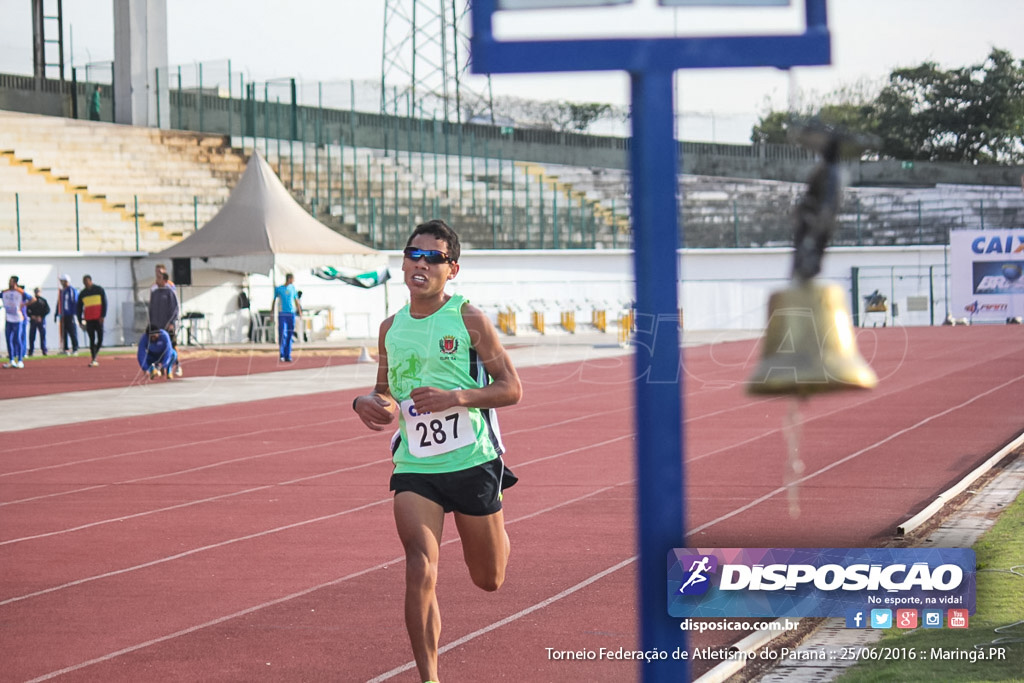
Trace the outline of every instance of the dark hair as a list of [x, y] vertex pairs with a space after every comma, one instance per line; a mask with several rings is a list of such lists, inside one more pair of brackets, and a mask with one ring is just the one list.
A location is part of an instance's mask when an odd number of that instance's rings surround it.
[[459, 260], [461, 248], [459, 238], [456, 232], [444, 221], [440, 219], [434, 219], [416, 226], [408, 240], [406, 246], [410, 246], [412, 241], [416, 236], [424, 234], [433, 236], [438, 239], [447, 243], [448, 247], [447, 251], [451, 261], [456, 262]]

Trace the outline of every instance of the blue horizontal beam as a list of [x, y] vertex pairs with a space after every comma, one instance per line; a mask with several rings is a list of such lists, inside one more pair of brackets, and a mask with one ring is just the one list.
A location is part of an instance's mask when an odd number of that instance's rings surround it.
[[486, 36], [474, 35], [471, 40], [472, 68], [475, 73], [529, 73], [624, 70], [631, 73], [698, 68], [779, 67], [826, 65], [830, 63], [831, 44], [829, 31], [822, 29], [814, 29], [800, 35], [627, 39], [585, 39], [550, 41], [496, 41]]

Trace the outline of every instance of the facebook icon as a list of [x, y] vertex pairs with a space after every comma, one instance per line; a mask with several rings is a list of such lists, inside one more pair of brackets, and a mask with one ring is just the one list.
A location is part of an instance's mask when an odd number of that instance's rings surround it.
[[865, 610], [861, 608], [848, 609], [846, 613], [846, 628], [866, 628], [866, 623], [867, 619]]

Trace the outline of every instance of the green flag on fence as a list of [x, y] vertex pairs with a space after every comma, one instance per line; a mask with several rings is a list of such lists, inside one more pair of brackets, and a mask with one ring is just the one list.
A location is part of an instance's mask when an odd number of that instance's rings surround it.
[[390, 274], [388, 268], [382, 268], [364, 273], [354, 269], [336, 268], [329, 266], [323, 266], [313, 269], [313, 275], [325, 280], [339, 280], [350, 285], [368, 289], [381, 285], [390, 279]]

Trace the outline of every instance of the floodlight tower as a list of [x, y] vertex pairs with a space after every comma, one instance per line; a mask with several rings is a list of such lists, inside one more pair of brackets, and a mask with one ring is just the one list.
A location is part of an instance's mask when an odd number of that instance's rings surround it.
[[[31, 0], [31, 9], [33, 32], [33, 53], [34, 75], [38, 78], [48, 78], [48, 69], [54, 66], [57, 70], [57, 76], [61, 82], [65, 80], [63, 22], [62, 0], [57, 0], [54, 8], [51, 3], [48, 10], [46, 0]], [[51, 37], [55, 29], [57, 35], [55, 39]]]
[[410, 104], [424, 115], [435, 112], [441, 120], [462, 123], [468, 112], [472, 117], [484, 117], [493, 120], [490, 78], [486, 75], [483, 87], [475, 89], [466, 81], [469, 70], [469, 9], [467, 0], [385, 0], [381, 84], [381, 113], [408, 114]]

